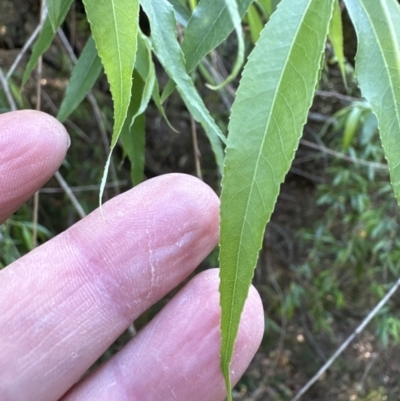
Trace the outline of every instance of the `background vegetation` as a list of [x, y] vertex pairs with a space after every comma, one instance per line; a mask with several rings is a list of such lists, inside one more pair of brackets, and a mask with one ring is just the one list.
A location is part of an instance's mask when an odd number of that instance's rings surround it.
[[[345, 46], [345, 84], [331, 43], [327, 44], [325, 61], [316, 95], [296, 158], [284, 183], [272, 219], [265, 234], [254, 281], [263, 298], [266, 315], [265, 340], [248, 372], [233, 392], [235, 400], [289, 400], [353, 330], [398, 278], [400, 267], [399, 216], [377, 130], [377, 122], [368, 105], [360, 96], [353, 68], [356, 43], [355, 34], [344, 8], [343, 15]], [[10, 94], [17, 108], [35, 108], [38, 101], [36, 87], [38, 82], [41, 87], [41, 109], [57, 116], [75, 60], [82, 53], [90, 32], [83, 6], [79, 1], [74, 1], [61, 28], [43, 57], [42, 71], [34, 70], [20, 94], [20, 88], [32, 48], [28, 48], [15, 70], [13, 64], [40, 22], [40, 4], [36, 1], [3, 0], [0, 5], [0, 67], [4, 78], [0, 98], [0, 112], [11, 110]], [[99, 186], [108, 155], [112, 130], [112, 105], [107, 78], [99, 71], [100, 75], [91, 93], [65, 122], [72, 139], [72, 145], [60, 172], [80, 205], [74, 204], [55, 178], [40, 191], [38, 242], [43, 242], [67, 228], [97, 206]], [[398, 376], [400, 368], [400, 318], [397, 306], [399, 299], [396, 295], [351, 347], [302, 399], [307, 400], [382, 400], [399, 398]], [[220, 175], [208, 140], [186, 109], [179, 95], [175, 91], [164, 104], [168, 121], [163, 117], [155, 100], [135, 123], [137, 131], [145, 133], [144, 173], [145, 179], [165, 173], [179, 171], [199, 176], [219, 193]], [[219, 127], [225, 132], [238, 80], [233, 81], [218, 92], [209, 89], [206, 84], [213, 85], [227, 78], [235, 61], [237, 41], [233, 34], [192, 71], [192, 80]], [[34, 247], [32, 201], [0, 227], [0, 268], [5, 266]], [[109, 180], [104, 193], [105, 200], [141, 181], [126, 156], [130, 147], [123, 136], [112, 157]], [[247, 56], [260, 34], [261, 28], [274, 10], [278, 1], [259, 1], [253, 3], [242, 21]], [[109, 350], [102, 360], [117, 352], [133, 334], [133, 326]], [[168, 85], [168, 77], [155, 60], [156, 75], [162, 90]], [[136, 330], [146, 323], [169, 298], [135, 322]], [[140, 26], [145, 35], [149, 33], [149, 21], [141, 13]], [[200, 269], [218, 264], [217, 254], [213, 253]], [[193, 0], [180, 2], [188, 14], [196, 6]], [[184, 21], [180, 21], [179, 34], [184, 37]], [[144, 87], [138, 76], [136, 82]]]

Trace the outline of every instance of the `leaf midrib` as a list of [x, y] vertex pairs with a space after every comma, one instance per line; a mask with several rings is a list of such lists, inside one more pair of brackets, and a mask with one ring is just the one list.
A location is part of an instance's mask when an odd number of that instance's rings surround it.
[[[388, 36], [392, 39], [391, 43], [394, 44], [394, 51], [397, 56], [398, 57], [394, 56], [396, 60], [400, 60], [399, 44], [396, 39], [397, 39], [396, 35], [393, 30], [392, 21], [385, 5], [381, 0], [379, 0], [380, 5], [381, 5], [389, 23], [389, 30], [391, 34]], [[391, 74], [387, 73], [388, 80], [390, 84], [390, 92], [392, 96], [395, 107], [395, 112], [397, 117], [397, 121], [400, 122], [400, 103], [396, 103], [396, 98], [394, 90], [394, 83], [391, 77]], [[378, 35], [369, 12], [368, 11], [363, 2], [360, 2], [362, 8], [363, 8], [368, 21], [369, 21], [372, 31], [374, 34], [376, 41], [379, 45], [380, 51], [382, 48], [381, 42]], [[385, 57], [385, 54], [382, 50], [381, 53], [382, 59], [386, 68], [385, 71], [389, 71], [389, 66]]]
[[[200, 47], [202, 46], [206, 39], [207, 38], [210, 36], [210, 32], [214, 31], [211, 29], [210, 29], [207, 34], [198, 44], [193, 53], [195, 55], [196, 55]], [[226, 7], [226, 5], [220, 10], [222, 11], [218, 14], [217, 18], [214, 19], [214, 23], [211, 26], [212, 29], [215, 26], [218, 19], [222, 14], [224, 11]], [[187, 70], [188, 73], [193, 72]], [[194, 57], [193, 55], [192, 57]], [[194, 66], [193, 68], [195, 68]]]
[[[245, 212], [244, 216], [247, 216], [254, 187], [255, 179], [257, 172], [258, 167], [262, 152], [263, 147], [265, 143], [266, 138], [266, 134], [271, 121], [272, 115], [272, 110], [274, 109], [277, 97], [278, 89], [281, 85], [283, 75], [284, 76], [290, 57], [288, 56], [285, 61], [284, 66], [276, 87], [275, 93], [273, 97], [272, 106], [267, 121], [266, 128], [264, 132], [263, 138], [261, 142], [260, 151], [258, 154], [253, 175], [248, 198], [247, 199]], [[231, 336], [232, 326], [231, 322], [233, 313], [233, 308], [230, 309], [228, 336], [229, 340], [225, 346], [225, 351], [228, 344], [229, 346]], [[241, 252], [242, 247], [239, 247], [237, 253], [235, 271], [235, 276], [236, 278], [239, 266], [238, 262], [240, 258]], [[303, 21], [304, 17], [307, 13], [310, 5], [314, 0], [309, 0], [308, 4], [305, 8], [305, 11], [302, 16], [301, 21]], [[240, 234], [240, 245], [243, 240], [244, 228], [245, 224], [243, 222]], [[294, 38], [297, 38], [300, 30], [301, 30], [302, 24], [299, 24], [297, 29], [295, 32]], [[292, 50], [296, 41], [294, 39], [289, 49], [288, 55], [292, 54]], [[234, 283], [232, 293], [235, 294], [236, 292], [237, 280], [234, 280]]]
[[[117, 46], [118, 64], [120, 73], [119, 74], [120, 79], [119, 80], [119, 84], [120, 88], [119, 93], [119, 97], [120, 105], [124, 104], [123, 103], [123, 86], [122, 81], [123, 83], [122, 70], [122, 65], [120, 48], [120, 44], [116, 22], [115, 4], [114, 0], [111, 0], [112, 5], [113, 19], [113, 24], [116, 38]], [[120, 107], [118, 107], [119, 111], [118, 122], [121, 118], [121, 111]], [[119, 124], [121, 125], [120, 121]]]

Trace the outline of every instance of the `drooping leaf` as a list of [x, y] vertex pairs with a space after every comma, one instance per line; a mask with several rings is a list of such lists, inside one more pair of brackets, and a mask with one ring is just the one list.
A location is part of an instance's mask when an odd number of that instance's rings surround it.
[[84, 0], [85, 9], [99, 55], [109, 82], [114, 106], [114, 126], [111, 144], [111, 149], [115, 146], [123, 124], [125, 120], [131, 96], [132, 76], [135, 61], [137, 44], [138, 26], [139, 4], [138, 0], [115, 0], [111, 1], [103, 0]]
[[210, 115], [185, 69], [184, 57], [176, 37], [176, 23], [173, 8], [167, 0], [141, 0], [141, 4], [150, 21], [151, 31], [151, 36], [154, 52], [170, 77], [174, 80], [185, 104], [195, 120], [201, 123], [209, 139], [216, 158], [217, 163], [222, 169], [223, 156], [222, 143], [225, 139], [220, 130]]
[[319, 73], [320, 65], [333, 7], [333, 0], [297, 0], [294, 7], [292, 0], [282, 0], [261, 34], [260, 38], [245, 67], [232, 109], [222, 184], [221, 209], [220, 270], [221, 282], [220, 286], [222, 315], [221, 320], [221, 367], [228, 390], [230, 386], [230, 373], [229, 368], [241, 315], [251, 282], [266, 223], [270, 218], [281, 185], [294, 157], [312, 99]]
[[[192, 15], [188, 23], [182, 44], [182, 49], [186, 63], [186, 71], [190, 74], [203, 58], [212, 50], [224, 41], [233, 30], [234, 26], [227, 5], [226, 0], [201, 0]], [[237, 6], [240, 17], [244, 16], [253, 0], [237, 0]], [[169, 81], [161, 97], [161, 101], [164, 102], [175, 88], [174, 82]], [[238, 22], [236, 17], [236, 25], [240, 25], [240, 21]], [[241, 60], [237, 62], [241, 64]], [[233, 71], [235, 75], [237, 71]]]
[[[145, 120], [143, 113], [138, 115], [144, 104], [147, 104], [150, 96], [146, 95], [145, 83], [135, 69], [133, 76], [132, 94], [131, 101], [129, 106], [126, 120], [121, 131], [121, 140], [124, 153], [128, 156], [131, 163], [131, 174], [132, 184], [136, 185], [143, 181], [145, 141], [145, 128], [144, 124]], [[148, 68], [147, 80], [152, 81], [154, 86], [154, 76], [148, 76], [153, 74], [154, 71], [150, 72], [150, 68]]]
[[66, 120], [69, 116], [79, 105], [83, 100], [96, 81], [102, 69], [101, 59], [98, 56], [94, 41], [90, 36], [77, 62], [72, 71], [70, 80], [66, 89], [65, 95], [57, 115], [57, 119], [62, 122]]
[[60, 21], [61, 13], [62, 0], [46, 0], [46, 4], [48, 11], [48, 16], [54, 33], [56, 32], [61, 23]]
[[143, 81], [147, 81], [147, 77], [150, 72], [154, 75], [155, 78], [153, 86], [152, 98], [155, 105], [169, 127], [174, 131], [176, 131], [169, 121], [166, 114], [161, 102], [158, 83], [156, 77], [154, 63], [152, 59], [152, 47], [150, 39], [139, 31], [138, 42], [137, 55], [135, 63], [135, 67], [137, 70]]
[[[227, 5], [226, 0], [201, 0], [199, 4], [194, 11], [187, 27], [182, 44], [182, 50], [184, 54], [186, 62], [186, 68], [187, 72], [191, 73], [204, 56], [224, 41], [233, 30], [234, 26]], [[237, 0], [237, 7], [240, 17], [243, 17], [253, 0]]]
[[64, 20], [67, 14], [73, 0], [64, 0], [61, 4], [60, 14], [58, 20], [58, 26], [56, 26], [54, 31], [48, 15], [43, 24], [42, 29], [36, 40], [34, 45], [32, 49], [32, 53], [25, 69], [22, 81], [22, 86], [25, 84], [33, 70], [36, 66], [40, 56], [49, 48], [52, 41], [58, 28]]
[[249, 26], [251, 37], [252, 43], [256, 43], [259, 38], [261, 32], [263, 28], [263, 24], [261, 20], [260, 16], [254, 4], [251, 4], [247, 13], [247, 19]]
[[256, 2], [260, 4], [266, 12], [269, 18], [276, 9], [278, 4], [279, 4], [280, 0], [256, 0]]
[[341, 11], [339, 1], [335, 0], [334, 4], [334, 8], [330, 25], [328, 36], [331, 43], [339, 66], [343, 80], [347, 87], [346, 73], [345, 68], [345, 59], [343, 47], [343, 31]]
[[377, 118], [381, 138], [390, 173], [391, 180], [395, 195], [400, 203], [400, 7], [396, 0], [346, 0], [345, 3], [357, 34], [358, 40], [358, 47], [356, 59], [356, 73], [363, 96], [368, 100]]
[[99, 201], [100, 199], [100, 205], [106, 182], [112, 151], [116, 144], [126, 117], [130, 101], [132, 84], [132, 75], [135, 61], [137, 45], [139, 6], [138, 0], [114, 0], [110, 1], [106, 0], [83, 0], [88, 20], [91, 26], [92, 34], [96, 44], [98, 54], [101, 60], [110, 85], [114, 108], [114, 124], [109, 157], [108, 156], [100, 186]]
[[239, 72], [242, 66], [244, 59], [244, 41], [242, 29], [241, 24], [241, 18], [236, 0], [225, 0], [226, 7], [230, 18], [234, 27], [238, 43], [238, 47], [237, 56], [235, 63], [231, 72], [227, 78], [221, 83], [214, 87], [213, 89], [217, 90], [221, 88], [235, 79]]
[[180, 0], [168, 0], [171, 5], [173, 5], [176, 18], [178, 23], [185, 27], [186, 27], [191, 15], [190, 11], [184, 6]]
[[142, 182], [144, 178], [145, 156], [145, 114], [143, 113], [135, 118], [134, 122], [130, 129], [130, 135], [128, 136], [121, 132], [121, 137], [124, 149], [128, 156], [130, 160], [131, 164], [131, 177], [132, 185], [137, 185]]
[[342, 144], [343, 150], [348, 150], [348, 149], [352, 143], [355, 136], [357, 132], [360, 127], [360, 121], [364, 110], [356, 105], [354, 105], [348, 114], [345, 124], [343, 133], [343, 137]]

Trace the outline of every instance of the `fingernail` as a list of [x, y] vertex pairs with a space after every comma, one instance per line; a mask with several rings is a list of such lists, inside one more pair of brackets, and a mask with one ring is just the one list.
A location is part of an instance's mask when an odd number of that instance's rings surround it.
[[67, 150], [71, 145], [71, 139], [68, 133], [67, 135]]

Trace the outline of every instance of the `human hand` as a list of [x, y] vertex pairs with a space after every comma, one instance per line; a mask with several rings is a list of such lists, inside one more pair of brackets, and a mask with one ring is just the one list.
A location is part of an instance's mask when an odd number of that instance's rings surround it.
[[[82, 376], [120, 334], [143, 312], [186, 278], [217, 244], [219, 201], [211, 189], [195, 178], [177, 173], [152, 179], [113, 199], [103, 205], [104, 221], [97, 210], [65, 232], [31, 252], [0, 272], [0, 401], [48, 401], [52, 400], [75, 401], [176, 400], [189, 401], [222, 400], [226, 394], [219, 366], [219, 351], [220, 343], [219, 318], [218, 271], [214, 269], [203, 272], [189, 282], [149, 324], [121, 351], [92, 374], [81, 380]], [[46, 114], [32, 111], [19, 111], [0, 115], [0, 224], [52, 176], [62, 162], [68, 147], [68, 137], [62, 125]], [[251, 289], [243, 314], [231, 369], [233, 383], [240, 378], [259, 346], [263, 331], [263, 315], [261, 301], [256, 291]]]

